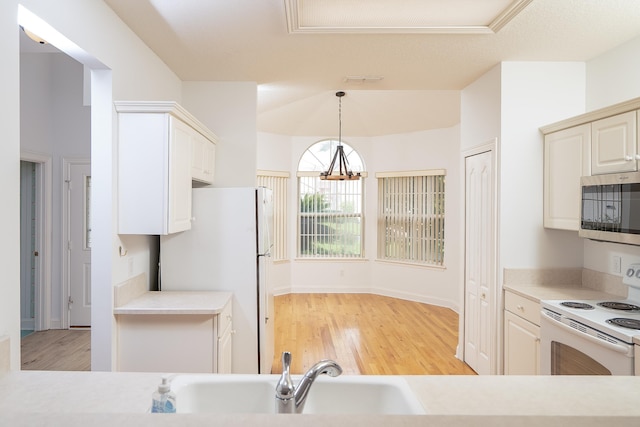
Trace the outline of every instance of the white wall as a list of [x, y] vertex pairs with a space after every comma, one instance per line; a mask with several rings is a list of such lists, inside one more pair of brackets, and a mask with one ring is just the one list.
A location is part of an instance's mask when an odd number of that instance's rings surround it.
[[461, 247], [460, 224], [463, 219], [461, 200], [458, 196], [463, 188], [460, 178], [459, 154], [460, 150], [460, 126], [450, 128], [372, 138], [371, 155], [366, 164], [373, 176], [367, 190], [367, 229], [368, 233], [367, 252], [371, 260], [376, 260], [377, 242], [377, 201], [378, 188], [375, 172], [411, 170], [445, 169], [445, 269], [400, 265], [377, 261], [371, 264], [371, 288], [377, 293], [448, 307], [458, 311], [460, 307], [459, 295]]
[[195, 116], [212, 131], [216, 134], [219, 139], [216, 148], [216, 157], [214, 183], [214, 187], [248, 187], [256, 185], [257, 157], [257, 84], [252, 82], [183, 82], [183, 106]]
[[500, 136], [501, 92], [501, 68], [498, 64], [463, 90], [461, 94], [460, 143], [460, 150], [465, 151], [471, 148], [482, 145]]
[[502, 268], [582, 267], [582, 240], [576, 234], [543, 229], [543, 142], [539, 127], [584, 112], [585, 63], [571, 62], [548, 63], [534, 62], [506, 62], [502, 64], [501, 77], [500, 190], [500, 252]]
[[[90, 62], [92, 66], [107, 69], [93, 72], [92, 81], [109, 92], [100, 96], [101, 102], [92, 106], [92, 167], [94, 195], [94, 244], [92, 254], [92, 370], [111, 370], [114, 347], [112, 303], [113, 285], [142, 272], [149, 273], [149, 255], [153, 248], [153, 240], [147, 237], [129, 236], [121, 241], [116, 233], [117, 215], [115, 192], [117, 188], [116, 174], [115, 113], [108, 98], [112, 97], [116, 100], [168, 100], [181, 101], [181, 82], [175, 75], [102, 1], [62, 0], [54, 2], [44, 2], [36, 0], [20, 0], [21, 4], [45, 21], [75, 46], [71, 46], [68, 53], [85, 63]], [[11, 0], [8, 7], [4, 1], [2, 7], [7, 7], [9, 27], [14, 26], [16, 33], [2, 40], [14, 40], [9, 44], [3, 44], [3, 58], [8, 58], [9, 64], [18, 51], [17, 27], [15, 3]], [[2, 79], [11, 85], [20, 86], [17, 75], [10, 79]], [[128, 252], [127, 256], [119, 257], [117, 248], [122, 245]], [[8, 294], [14, 306], [19, 307], [17, 296]], [[13, 158], [17, 168], [19, 155], [16, 150], [15, 155], [1, 158]], [[17, 111], [8, 115], [18, 123]], [[129, 272], [129, 259], [133, 260], [133, 273]], [[17, 277], [10, 286], [19, 287]], [[5, 104], [16, 108], [18, 102]], [[11, 192], [5, 197], [11, 204]], [[13, 227], [17, 228], [17, 220], [13, 220]]]
[[586, 111], [591, 111], [634, 98], [640, 97], [640, 81], [638, 77], [640, 72], [640, 37], [637, 37], [591, 60], [586, 63]]
[[20, 73], [21, 149], [49, 156], [52, 160], [52, 230], [50, 230], [52, 238], [51, 305], [51, 328], [59, 328], [63, 326], [63, 287], [62, 268], [64, 247], [62, 210], [63, 184], [63, 159], [90, 159], [91, 130], [90, 123], [90, 107], [83, 106], [83, 66], [65, 54], [57, 53], [38, 54], [34, 53], [22, 53], [20, 63]]
[[19, 108], [19, 47], [18, 28], [16, 22], [18, 0], [5, 0], [0, 3], [0, 55], [2, 59], [0, 70], [0, 91], [3, 101], [0, 106], [0, 126], [3, 130], [3, 141], [0, 145], [0, 180], [3, 184], [0, 188], [0, 199], [4, 205], [0, 212], [0, 233], [3, 243], [0, 247], [0, 270], [2, 274], [0, 281], [0, 336], [9, 336], [10, 356], [10, 369], [17, 370], [20, 366], [20, 334], [19, 251], [15, 249], [20, 247], [19, 226], [19, 160], [20, 156], [19, 125], [20, 121]]
[[[288, 234], [289, 254], [293, 262], [277, 265], [276, 288], [277, 293], [292, 292], [370, 292], [436, 304], [458, 309], [459, 253], [459, 229], [458, 224], [461, 219], [461, 208], [457, 195], [460, 191], [458, 156], [459, 150], [459, 126], [451, 128], [369, 138], [353, 137], [343, 137], [344, 141], [356, 149], [363, 159], [369, 176], [364, 178], [365, 192], [365, 259], [338, 261], [296, 259], [297, 205], [298, 207], [296, 173], [299, 160], [305, 150], [327, 136], [309, 137], [290, 137], [263, 133], [259, 133], [258, 156], [259, 169], [287, 171], [291, 174], [289, 193], [289, 225]], [[446, 268], [442, 269], [410, 266], [376, 261], [377, 245], [377, 183], [375, 172], [384, 172], [425, 169], [446, 169], [446, 220], [447, 227]], [[289, 276], [283, 271], [288, 268], [290, 272]]]

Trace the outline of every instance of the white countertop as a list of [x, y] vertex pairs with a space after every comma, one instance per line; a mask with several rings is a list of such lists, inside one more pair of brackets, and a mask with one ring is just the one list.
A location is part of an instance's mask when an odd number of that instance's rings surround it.
[[232, 293], [228, 292], [198, 291], [154, 291], [150, 292], [146, 292], [139, 296], [120, 306], [114, 308], [114, 314], [125, 315], [152, 315], [165, 314], [171, 315], [184, 314], [208, 314], [215, 315], [219, 314], [232, 297]]
[[570, 426], [593, 427], [615, 423], [616, 427], [640, 425], [640, 377], [626, 376], [611, 377], [549, 376], [404, 376], [429, 414], [424, 416], [336, 415], [265, 415], [235, 414], [221, 415], [191, 414], [148, 414], [151, 396], [160, 379], [160, 374], [148, 373], [18, 371], [0, 375], [0, 425], [22, 426], [33, 425], [97, 426], [130, 425], [232, 426], [245, 425], [276, 426], [299, 426], [302, 416], [305, 427], [350, 425], [371, 427], [395, 425], [410, 426], [542, 426], [549, 427]]
[[569, 286], [521, 285], [513, 285], [503, 284], [503, 290], [510, 291], [539, 303], [542, 300], [574, 299], [589, 300], [603, 300], [607, 299], [614, 300], [621, 300], [625, 298], [618, 295], [611, 294], [585, 287]]

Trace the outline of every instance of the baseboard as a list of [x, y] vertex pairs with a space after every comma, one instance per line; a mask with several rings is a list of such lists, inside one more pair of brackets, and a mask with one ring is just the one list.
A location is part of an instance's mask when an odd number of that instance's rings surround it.
[[355, 294], [360, 293], [377, 295], [406, 300], [409, 301], [423, 303], [451, 309], [459, 314], [459, 305], [451, 301], [442, 299], [429, 297], [405, 292], [392, 291], [387, 289], [359, 288], [306, 288], [286, 289], [282, 288], [274, 290], [274, 296], [279, 296], [289, 294], [320, 293], [350, 293]]
[[32, 318], [28, 319], [21, 319], [21, 330], [35, 330], [35, 320]]

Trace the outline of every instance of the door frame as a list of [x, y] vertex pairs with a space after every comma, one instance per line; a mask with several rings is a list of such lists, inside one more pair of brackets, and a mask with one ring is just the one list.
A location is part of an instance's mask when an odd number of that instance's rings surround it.
[[36, 198], [37, 220], [35, 226], [36, 247], [39, 253], [37, 260], [38, 264], [38, 272], [36, 279], [34, 325], [36, 331], [47, 330], [51, 327], [51, 311], [52, 253], [52, 156], [21, 149], [20, 160], [36, 164]]
[[68, 243], [70, 240], [70, 202], [68, 186], [70, 179], [71, 167], [75, 165], [87, 165], [91, 166], [91, 160], [80, 158], [63, 158], [62, 181], [62, 225], [61, 252], [62, 250], [62, 281], [61, 292], [62, 296], [61, 307], [61, 329], [70, 329], [69, 297], [70, 295], [70, 257]]
[[494, 195], [493, 210], [494, 214], [492, 219], [494, 230], [493, 249], [493, 262], [490, 267], [494, 283], [493, 282], [495, 292], [490, 295], [493, 308], [491, 315], [491, 349], [492, 353], [491, 370], [492, 375], [498, 373], [498, 367], [502, 366], [502, 355], [499, 350], [502, 345], [502, 319], [500, 307], [502, 307], [502, 274], [500, 270], [500, 230], [499, 226], [500, 212], [500, 184], [499, 141], [496, 136], [495, 138], [461, 152], [461, 161], [460, 174], [463, 191], [460, 192], [462, 210], [461, 233], [460, 239], [462, 248], [460, 261], [461, 281], [459, 290], [461, 304], [460, 304], [458, 344], [456, 355], [458, 359], [465, 361], [465, 339], [466, 281], [466, 158], [488, 152], [492, 154], [493, 169]]

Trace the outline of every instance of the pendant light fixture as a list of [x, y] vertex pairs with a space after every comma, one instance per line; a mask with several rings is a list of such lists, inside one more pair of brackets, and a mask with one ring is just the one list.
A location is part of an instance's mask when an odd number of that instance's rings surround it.
[[[339, 100], [339, 131], [338, 146], [327, 171], [320, 173], [320, 180], [358, 180], [361, 175], [359, 172], [355, 174], [349, 169], [349, 165], [344, 150], [341, 139], [342, 131], [342, 107], [341, 109], [342, 97], [346, 94], [342, 91], [335, 92]], [[333, 172], [336, 166], [336, 162], [338, 166], [337, 174]]]

